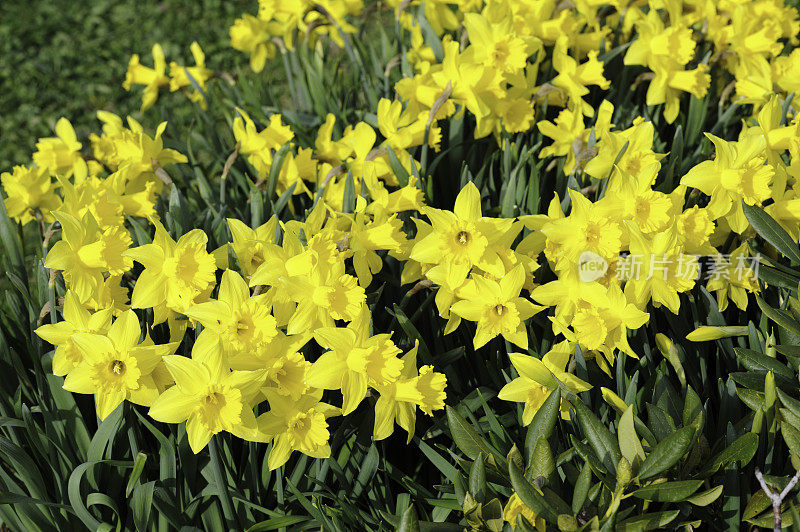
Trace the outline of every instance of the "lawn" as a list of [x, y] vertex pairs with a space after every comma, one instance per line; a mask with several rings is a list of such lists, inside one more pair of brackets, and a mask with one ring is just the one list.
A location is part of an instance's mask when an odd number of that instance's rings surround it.
[[252, 8], [255, 2], [250, 0], [52, 0], [42, 1], [4, 0], [0, 5], [0, 166], [4, 171], [14, 164], [27, 163], [37, 138], [49, 136], [57, 119], [62, 116], [71, 119], [80, 136], [97, 128], [95, 111], [101, 109], [124, 115], [137, 115], [139, 103], [121, 88], [130, 54], [148, 55], [153, 43], [160, 42], [169, 58], [189, 58], [189, 45], [195, 40], [201, 42], [213, 68], [225, 70], [234, 66], [239, 54], [229, 46], [228, 27], [241, 12]]

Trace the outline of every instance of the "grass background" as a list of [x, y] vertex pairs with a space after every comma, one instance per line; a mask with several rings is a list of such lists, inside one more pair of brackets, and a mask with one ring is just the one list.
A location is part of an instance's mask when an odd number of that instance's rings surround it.
[[72, 121], [80, 138], [98, 127], [94, 111], [101, 109], [137, 117], [140, 104], [139, 89], [129, 94], [122, 87], [128, 60], [132, 53], [139, 53], [144, 64], [152, 65], [150, 51], [155, 41], [162, 44], [168, 61], [190, 61], [189, 45], [194, 40], [198, 41], [206, 53], [208, 66], [215, 70], [226, 70], [247, 61], [245, 56], [229, 46], [228, 27], [244, 12], [255, 12], [258, 4], [252, 0], [1, 0], [0, 5], [0, 171], [7, 171], [13, 164], [28, 163], [37, 138], [52, 135], [52, 128], [59, 117], [64, 116]]

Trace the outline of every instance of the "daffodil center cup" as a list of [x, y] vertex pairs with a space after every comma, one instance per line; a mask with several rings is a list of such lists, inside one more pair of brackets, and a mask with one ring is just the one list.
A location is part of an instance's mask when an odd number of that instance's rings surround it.
[[126, 368], [125, 362], [119, 360], [115, 360], [110, 363], [110, 370], [114, 375], [120, 376], [124, 375]]

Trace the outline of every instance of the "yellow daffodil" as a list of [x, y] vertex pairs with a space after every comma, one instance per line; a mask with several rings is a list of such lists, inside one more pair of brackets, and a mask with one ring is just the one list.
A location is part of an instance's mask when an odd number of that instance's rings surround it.
[[170, 62], [170, 90], [174, 92], [182, 88], [197, 85], [192, 93], [191, 100], [199, 103], [202, 108], [206, 109], [206, 100], [205, 96], [206, 82], [213, 76], [213, 72], [205, 67], [205, 55], [196, 40], [190, 45], [190, 49], [195, 62], [195, 67], [185, 67], [180, 65], [175, 62]]
[[163, 358], [176, 348], [177, 344], [148, 345], [140, 344], [141, 328], [134, 311], [128, 311], [112, 323], [105, 335], [77, 332], [69, 336], [82, 357], [81, 361], [67, 374], [64, 384], [64, 389], [74, 392], [95, 395], [98, 416], [102, 421], [125, 400], [145, 406], [151, 406], [158, 396], [158, 389], [152, 375], [153, 371]]
[[414, 434], [417, 406], [428, 415], [432, 415], [433, 410], [444, 409], [444, 389], [446, 385], [445, 375], [433, 371], [432, 366], [423, 366], [418, 372], [416, 363], [418, 347], [418, 340], [413, 347], [402, 359], [403, 367], [399, 379], [382, 384], [375, 383], [375, 389], [381, 394], [375, 405], [375, 418], [373, 436], [374, 440], [382, 440], [392, 434], [395, 422], [407, 432], [407, 442], [410, 442]]
[[568, 38], [565, 34], [557, 39], [553, 55], [553, 65], [558, 74], [552, 81], [552, 85], [564, 91], [569, 101], [583, 112], [586, 116], [594, 116], [594, 109], [581, 98], [589, 92], [588, 85], [596, 85], [603, 89], [607, 89], [611, 83], [603, 76], [603, 63], [598, 60], [598, 51], [594, 50], [588, 53], [588, 60], [584, 63], [579, 64], [577, 60], [568, 55]]
[[276, 239], [277, 219], [274, 215], [269, 221], [254, 230], [239, 220], [231, 218], [227, 220], [233, 241], [231, 245], [246, 278], [251, 276], [266, 259], [265, 254], [265, 245], [274, 244]]
[[663, 305], [673, 313], [677, 315], [680, 305], [679, 293], [687, 291], [694, 287], [698, 274], [699, 265], [696, 256], [684, 254], [679, 245], [675, 226], [649, 237], [644, 236], [638, 228], [629, 223], [630, 245], [630, 255], [625, 259], [626, 277], [629, 277], [625, 287], [625, 293], [640, 309], [644, 309], [649, 299], [657, 307]]
[[78, 141], [72, 125], [66, 118], [60, 118], [57, 122], [55, 128], [56, 137], [40, 138], [36, 145], [37, 150], [32, 157], [37, 167], [44, 168], [53, 175], [67, 178], [73, 176], [76, 182], [84, 179], [88, 174], [88, 166], [80, 151], [83, 145]]
[[259, 416], [257, 422], [259, 437], [267, 441], [275, 440], [267, 461], [268, 469], [273, 470], [283, 465], [294, 450], [315, 458], [326, 458], [330, 456], [329, 433], [326, 418], [339, 414], [339, 409], [326, 403], [320, 402], [321, 392], [303, 395], [299, 400], [294, 400], [276, 393], [272, 390], [265, 390], [271, 408], [269, 412]]
[[129, 90], [135, 85], [145, 85], [142, 97], [141, 113], [153, 106], [158, 97], [158, 92], [160, 88], [169, 86], [170, 82], [169, 78], [166, 74], [166, 70], [167, 66], [163, 50], [160, 44], [157, 43], [152, 46], [152, 55], [154, 63], [154, 68], [147, 67], [141, 64], [139, 54], [134, 54], [131, 56], [123, 85], [124, 89]]
[[112, 321], [112, 309], [106, 309], [95, 312], [91, 312], [84, 307], [74, 292], [68, 291], [65, 296], [62, 312], [63, 321], [52, 324], [45, 324], [36, 329], [36, 334], [49, 343], [55, 346], [52, 364], [52, 371], [56, 376], [65, 376], [83, 360], [81, 352], [72, 340], [71, 336], [76, 333], [92, 333], [102, 335], [107, 333]]
[[45, 222], [52, 222], [54, 218], [51, 211], [57, 210], [61, 204], [61, 200], [56, 193], [54, 184], [46, 167], [26, 166], [14, 166], [11, 172], [3, 172], [0, 176], [0, 182], [7, 195], [5, 199], [5, 205], [8, 215], [23, 225], [35, 218], [37, 208]]
[[268, 126], [259, 132], [254, 122], [243, 110], [237, 109], [238, 115], [233, 122], [233, 131], [235, 139], [240, 143], [239, 151], [242, 155], [247, 156], [248, 160], [255, 168], [260, 178], [266, 178], [273, 160], [273, 152], [279, 149], [293, 138], [294, 134], [289, 127], [282, 124], [282, 116], [278, 114], [272, 115]]
[[713, 161], [704, 161], [692, 168], [681, 180], [681, 184], [699, 189], [705, 194], [712, 197], [707, 208], [714, 218], [724, 217], [734, 231], [740, 234], [750, 227], [741, 205], [742, 200], [749, 205], [759, 205], [771, 196], [770, 185], [775, 171], [766, 161], [765, 149], [766, 145], [763, 136], [750, 135], [737, 142], [729, 142], [709, 134], [705, 134], [716, 148], [716, 155]]
[[231, 46], [236, 49], [250, 54], [250, 63], [251, 69], [255, 72], [261, 72], [266, 64], [266, 60], [274, 55], [275, 51], [275, 46], [271, 41], [271, 37], [269, 29], [270, 25], [269, 22], [250, 15], [246, 14], [241, 18], [236, 20], [230, 30]]
[[404, 364], [397, 356], [400, 351], [391, 340], [388, 334], [369, 335], [369, 311], [363, 310], [358, 318], [345, 328], [325, 327], [317, 329], [313, 335], [320, 345], [328, 350], [317, 359], [309, 370], [306, 381], [310, 387], [332, 390], [341, 390], [343, 397], [342, 415], [346, 415], [352, 412], [366, 396], [368, 387], [372, 382], [379, 386], [398, 380]]
[[[523, 427], [529, 425], [535, 414], [553, 390], [558, 387], [559, 381], [566, 385], [569, 389], [576, 393], [588, 390], [591, 386], [573, 375], [565, 371], [574, 350], [574, 345], [566, 341], [556, 345], [540, 359], [532, 356], [514, 353], [509, 354], [511, 361], [519, 376], [503, 387], [497, 396], [501, 399], [508, 401], [525, 403], [522, 418]], [[568, 409], [568, 402], [562, 399], [561, 411], [562, 416], [566, 416]]]
[[411, 251], [411, 259], [421, 262], [433, 264], [448, 260], [477, 267], [495, 276], [500, 276], [504, 273], [502, 263], [496, 251], [491, 248], [488, 236], [504, 233], [512, 225], [512, 220], [490, 219], [482, 217], [481, 210], [480, 194], [476, 186], [470, 182], [462, 190], [457, 197], [453, 212], [427, 207], [424, 211], [431, 221], [433, 231], [421, 240], [415, 243]]
[[254, 441], [258, 438], [256, 420], [252, 410], [254, 401], [266, 377], [266, 371], [230, 371], [223, 366], [221, 349], [218, 342], [213, 341], [208, 335], [205, 340], [198, 339], [192, 351], [192, 358], [175, 355], [164, 356], [164, 363], [176, 384], [162, 393], [152, 404], [149, 415], [158, 421], [169, 423], [180, 423], [186, 420], [186, 430], [190, 447], [196, 454], [205, 447], [213, 435], [222, 431], [229, 432], [241, 438]]
[[520, 295], [525, 279], [524, 267], [518, 265], [501, 278], [499, 282], [480, 276], [472, 276], [472, 282], [460, 291], [459, 295], [462, 299], [451, 306], [451, 311], [464, 319], [477, 322], [477, 328], [474, 340], [474, 348], [479, 348], [500, 334], [507, 340], [525, 349], [528, 347], [528, 336], [525, 321], [537, 312], [545, 308], [536, 305]]
[[60, 223], [62, 230], [62, 238], [49, 251], [45, 260], [45, 267], [62, 271], [68, 287], [85, 303], [103, 283], [103, 274], [120, 275], [129, 270], [133, 262], [124, 255], [131, 242], [131, 238], [127, 230], [122, 227], [114, 227], [101, 231], [92, 215], [88, 211], [80, 221], [65, 212], [55, 212], [54, 216]]
[[711, 270], [708, 275], [709, 279], [706, 285], [707, 290], [716, 294], [719, 311], [724, 311], [727, 307], [729, 298], [741, 310], [746, 310], [748, 305], [748, 293], [760, 292], [756, 270], [757, 266], [756, 259], [750, 257], [750, 251], [747, 243], [743, 243], [726, 257], [720, 254], [711, 257], [712, 261]]
[[223, 353], [227, 355], [257, 351], [265, 348], [277, 334], [275, 318], [270, 313], [265, 301], [266, 294], [252, 296], [245, 280], [237, 273], [227, 269], [223, 274], [219, 287], [218, 299], [197, 304], [190, 307], [184, 312], [187, 316], [203, 325], [203, 331], [199, 334], [215, 337], [221, 344]]
[[160, 223], [154, 222], [156, 229], [153, 243], [129, 249], [125, 252], [125, 256], [143, 265], [145, 269], [141, 274], [134, 288], [131, 304], [133, 308], [153, 308], [156, 316], [156, 324], [164, 321], [168, 316], [167, 311], [183, 313], [201, 297], [208, 297], [215, 280], [216, 262], [214, 257], [206, 251], [207, 237], [203, 231], [195, 229], [180, 237], [177, 242], [172, 239]]

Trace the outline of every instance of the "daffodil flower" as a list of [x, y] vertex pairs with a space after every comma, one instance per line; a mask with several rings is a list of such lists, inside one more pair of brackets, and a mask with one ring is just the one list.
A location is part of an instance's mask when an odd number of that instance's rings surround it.
[[267, 461], [268, 469], [273, 470], [285, 464], [294, 450], [315, 458], [326, 458], [330, 456], [329, 433], [326, 418], [339, 414], [339, 409], [321, 401], [321, 391], [304, 395], [298, 401], [278, 394], [273, 390], [265, 390], [271, 410], [259, 416], [257, 422], [259, 434], [258, 438], [266, 441], [275, 440]]
[[716, 156], [713, 161], [704, 161], [692, 168], [681, 180], [681, 184], [699, 189], [705, 194], [711, 196], [711, 200], [707, 208], [714, 218], [724, 217], [736, 233], [742, 234], [749, 226], [742, 208], [742, 201], [749, 205], [759, 205], [770, 197], [771, 191], [770, 187], [775, 171], [766, 161], [765, 148], [767, 143], [762, 135], [751, 135], [743, 137], [740, 141], [729, 142], [707, 133], [706, 135], [716, 148]]
[[423, 210], [430, 220], [433, 230], [425, 237], [415, 243], [412, 249], [410, 258], [421, 263], [437, 264], [446, 260], [477, 267], [490, 274], [498, 277], [504, 274], [504, 268], [497, 251], [490, 246], [490, 240], [487, 235], [495, 236], [506, 232], [514, 222], [510, 219], [489, 219], [482, 216], [481, 211], [480, 193], [474, 183], [469, 182], [458, 195], [452, 212], [428, 207]]
[[166, 73], [166, 62], [163, 50], [160, 44], [157, 43], [152, 46], [152, 55], [154, 63], [154, 68], [147, 67], [141, 64], [139, 54], [134, 54], [131, 56], [123, 85], [123, 89], [130, 90], [133, 85], [145, 85], [142, 98], [141, 113], [150, 108], [157, 101], [159, 88], [169, 86], [170, 80]]
[[545, 308], [536, 305], [520, 295], [525, 281], [524, 267], [518, 265], [501, 278], [499, 282], [480, 276], [472, 276], [473, 283], [465, 287], [459, 295], [462, 299], [453, 304], [450, 310], [464, 319], [477, 322], [477, 328], [474, 340], [474, 348], [480, 348], [497, 335], [501, 335], [507, 340], [525, 349], [528, 347], [528, 336], [525, 321], [537, 312]]
[[272, 57], [275, 52], [275, 46], [271, 41], [271, 35], [269, 31], [269, 22], [250, 15], [246, 14], [241, 18], [236, 20], [230, 30], [231, 46], [236, 49], [250, 54], [250, 66], [253, 71], [257, 73], [262, 71], [266, 63], [267, 58]]
[[159, 390], [153, 378], [152, 373], [163, 357], [174, 351], [178, 344], [140, 345], [141, 328], [134, 311], [127, 311], [112, 323], [105, 335], [78, 332], [69, 336], [82, 357], [81, 362], [67, 374], [63, 387], [67, 391], [95, 395], [98, 416], [102, 421], [125, 400], [145, 406], [150, 406], [159, 396]]
[[644, 309], [650, 299], [656, 307], [663, 305], [676, 315], [680, 306], [679, 294], [694, 288], [699, 266], [696, 256], [684, 254], [678, 243], [676, 227], [672, 226], [665, 231], [648, 236], [643, 235], [634, 225], [629, 224], [630, 244], [630, 254], [627, 259], [628, 269], [632, 276], [625, 285], [625, 293], [640, 309]]
[[192, 350], [192, 358], [175, 355], [164, 356], [167, 370], [175, 381], [175, 385], [167, 389], [152, 404], [149, 414], [153, 419], [168, 423], [180, 423], [186, 420], [186, 430], [192, 452], [198, 453], [206, 446], [214, 434], [224, 431], [254, 442], [258, 432], [252, 406], [266, 377], [266, 370], [248, 371], [231, 371], [223, 366], [221, 349], [218, 342], [209, 336], [202, 340], [198, 338]]
[[195, 40], [190, 46], [191, 53], [195, 61], [195, 66], [191, 67], [182, 66], [174, 62], [170, 62], [170, 91], [176, 91], [183, 87], [187, 87], [192, 86], [196, 83], [199, 88], [195, 88], [191, 97], [192, 101], [199, 103], [202, 108], [206, 108], [206, 100], [205, 96], [206, 82], [215, 74], [205, 66], [205, 55], [197, 42]]
[[66, 178], [73, 177], [76, 182], [83, 180], [88, 174], [88, 166], [80, 151], [82, 147], [69, 120], [62, 117], [57, 122], [55, 127], [56, 137], [40, 138], [36, 145], [37, 150], [32, 157], [36, 166], [47, 169], [53, 175]]
[[306, 380], [307, 384], [314, 388], [333, 390], [341, 390], [343, 397], [342, 415], [346, 415], [353, 411], [365, 397], [369, 385], [384, 385], [396, 380], [400, 376], [404, 363], [396, 356], [401, 352], [391, 340], [388, 334], [369, 335], [370, 314], [365, 306], [359, 316], [345, 328], [325, 327], [317, 329], [314, 333], [314, 337], [319, 344], [328, 350], [317, 359], [309, 370]]
[[223, 274], [219, 287], [218, 299], [205, 302], [189, 307], [185, 312], [186, 316], [203, 324], [203, 331], [199, 334], [212, 336], [220, 340], [225, 355], [235, 355], [241, 353], [258, 351], [266, 347], [277, 334], [275, 318], [269, 313], [269, 309], [265, 302], [266, 294], [252, 296], [245, 280], [237, 273], [227, 269]]
[[130, 235], [124, 227], [115, 227], [101, 231], [91, 213], [87, 211], [81, 221], [63, 211], [54, 213], [62, 228], [62, 238], [50, 250], [45, 259], [45, 267], [62, 271], [68, 286], [82, 302], [86, 302], [104, 282], [103, 274], [120, 275], [131, 268], [132, 263], [124, 254], [131, 242]]
[[35, 330], [36, 334], [43, 339], [56, 347], [53, 357], [52, 367], [54, 375], [63, 376], [67, 374], [83, 360], [81, 353], [70, 337], [76, 333], [82, 332], [86, 333], [105, 334], [113, 322], [111, 308], [92, 313], [83, 306], [74, 292], [68, 291], [64, 299], [64, 304], [62, 312], [62, 320], [56, 323], [43, 325]]
[[398, 379], [384, 384], [375, 384], [375, 389], [381, 394], [375, 405], [375, 418], [373, 436], [374, 440], [382, 440], [389, 436], [393, 433], [395, 422], [407, 432], [407, 443], [413, 438], [416, 419], [416, 409], [417, 405], [424, 413], [431, 415], [433, 410], [444, 408], [444, 388], [447, 382], [444, 374], [433, 372], [431, 366], [423, 366], [418, 372], [416, 362], [419, 342], [415, 340], [415, 345], [407, 354], [402, 357], [403, 368]]
[[145, 268], [134, 287], [131, 304], [133, 308], [153, 308], [156, 315], [156, 324], [164, 321], [168, 316], [168, 311], [183, 313], [202, 295], [208, 296], [215, 280], [216, 262], [214, 257], [206, 251], [207, 237], [203, 231], [195, 229], [181, 236], [177, 242], [172, 239], [160, 223], [154, 222], [156, 229], [153, 243], [129, 249], [124, 255], [142, 264]]
[[[497, 396], [502, 400], [525, 403], [522, 418], [523, 427], [529, 425], [536, 413], [553, 390], [559, 386], [559, 382], [564, 383], [572, 392], [577, 393], [591, 389], [590, 385], [565, 370], [574, 351], [574, 344], [565, 341], [556, 345], [540, 359], [527, 355], [510, 352], [509, 357], [519, 376], [504, 386]], [[568, 403], [562, 397], [561, 412], [563, 417], [567, 417]]]
[[24, 225], [34, 219], [35, 209], [40, 210], [44, 222], [52, 222], [54, 218], [51, 212], [60, 208], [61, 200], [55, 191], [56, 187], [53, 182], [47, 167], [26, 166], [14, 166], [11, 172], [3, 172], [0, 176], [0, 182], [7, 196], [4, 201], [9, 216]]
[[720, 255], [712, 256], [713, 262], [713, 270], [709, 272], [710, 278], [707, 283], [706, 287], [709, 292], [715, 292], [720, 313], [727, 308], [729, 298], [741, 310], [746, 310], [748, 305], [748, 293], [755, 293], [760, 291], [757, 274], [752, 266], [753, 259], [750, 258], [750, 250], [748, 244], [744, 242], [726, 257]]

